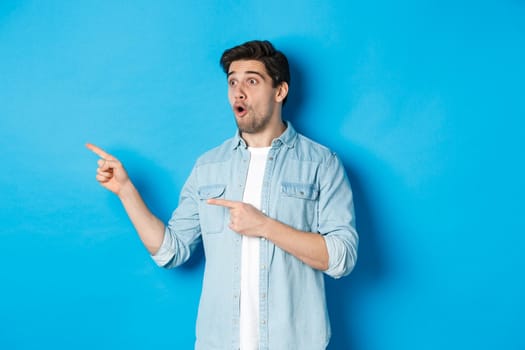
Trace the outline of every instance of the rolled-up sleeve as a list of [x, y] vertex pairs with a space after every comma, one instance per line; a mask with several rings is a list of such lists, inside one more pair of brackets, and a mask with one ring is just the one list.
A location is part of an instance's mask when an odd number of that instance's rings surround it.
[[339, 278], [349, 274], [353, 269], [356, 263], [357, 257], [357, 234], [355, 234], [355, 239], [350, 240], [343, 236], [339, 236], [334, 234], [325, 235], [325, 240], [327, 247], [329, 258], [329, 265], [328, 269], [324, 271], [326, 274], [334, 278]]
[[176, 249], [175, 246], [175, 242], [172, 236], [166, 227], [164, 235], [163, 241], [158, 251], [153, 255], [151, 255], [152, 258], [158, 266], [164, 267], [165, 266], [172, 261]]
[[329, 262], [328, 269], [323, 272], [334, 278], [339, 278], [349, 274], [353, 269], [356, 263], [359, 238], [355, 226], [355, 219], [352, 193], [349, 181], [342, 165], [338, 157], [334, 153], [326, 163], [323, 176], [321, 178], [318, 218], [319, 222], [319, 232], [324, 236], [329, 257]]
[[172, 268], [180, 265], [188, 260], [198, 244], [201, 242], [201, 236], [198, 207], [198, 204], [195, 198], [195, 177], [196, 170], [195, 167], [182, 189], [177, 209], [173, 213], [165, 229], [163, 241], [158, 251], [151, 256], [157, 265], [167, 268]]

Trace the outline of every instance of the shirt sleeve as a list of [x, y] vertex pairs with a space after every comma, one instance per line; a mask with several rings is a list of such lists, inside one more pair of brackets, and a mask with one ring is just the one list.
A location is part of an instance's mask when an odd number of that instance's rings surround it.
[[358, 242], [359, 238], [355, 226], [355, 219], [352, 192], [349, 181], [339, 158], [333, 153], [322, 170], [319, 200], [319, 231], [324, 237], [328, 251], [329, 259], [328, 269], [323, 272], [334, 278], [339, 278], [349, 274], [353, 269], [356, 263], [357, 257]]
[[201, 232], [199, 219], [198, 200], [196, 197], [196, 168], [194, 168], [190, 176], [183, 187], [181, 193], [178, 206], [173, 213], [165, 229], [163, 241], [158, 251], [151, 256], [157, 265], [167, 268], [177, 267], [187, 261], [195, 250], [195, 249], [201, 241]]

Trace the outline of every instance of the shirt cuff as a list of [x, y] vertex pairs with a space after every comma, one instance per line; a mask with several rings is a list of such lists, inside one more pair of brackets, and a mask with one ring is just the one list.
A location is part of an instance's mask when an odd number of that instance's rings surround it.
[[166, 227], [164, 235], [163, 241], [159, 249], [155, 254], [151, 255], [151, 257], [155, 262], [159, 266], [164, 266], [168, 264], [173, 258], [175, 249], [174, 248], [175, 243], [172, 236]]
[[324, 238], [326, 243], [329, 259], [329, 264], [328, 269], [324, 272], [328, 275], [336, 279], [344, 276], [348, 274], [347, 269], [347, 250], [344, 243], [339, 237], [330, 235], [326, 235]]

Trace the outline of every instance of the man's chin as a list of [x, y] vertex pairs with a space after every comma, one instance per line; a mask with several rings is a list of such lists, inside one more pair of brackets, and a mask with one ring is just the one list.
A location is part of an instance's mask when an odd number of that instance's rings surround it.
[[257, 119], [251, 116], [237, 117], [235, 118], [237, 126], [241, 133], [252, 134], [258, 133], [264, 131], [268, 127], [270, 120], [269, 118], [265, 119]]
[[252, 128], [242, 127], [238, 127], [239, 130], [241, 134], [254, 134], [258, 132], [259, 130]]
[[236, 118], [237, 127], [241, 133], [245, 133], [250, 134], [258, 132], [256, 126], [252, 125], [251, 125], [244, 120], [240, 120]]

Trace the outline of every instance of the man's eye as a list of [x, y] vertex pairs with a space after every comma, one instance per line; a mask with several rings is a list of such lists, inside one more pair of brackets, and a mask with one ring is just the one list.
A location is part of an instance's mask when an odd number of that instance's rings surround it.
[[257, 84], [257, 80], [255, 79], [249, 79], [248, 82], [250, 85], [255, 85]]
[[235, 86], [236, 82], [235, 80], [231, 80], [227, 83], [231, 86]]

